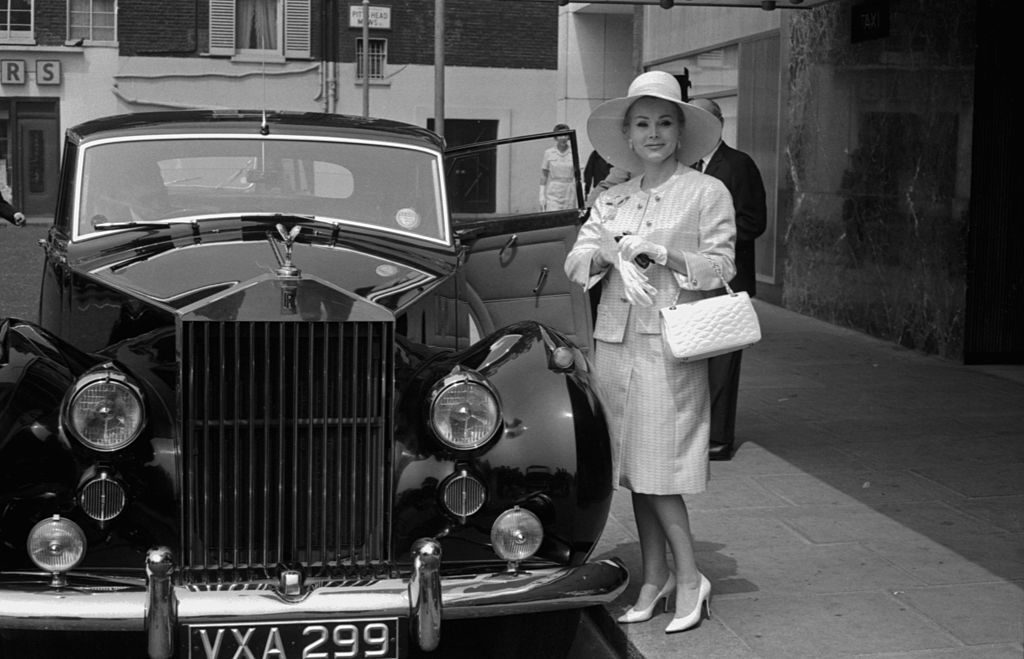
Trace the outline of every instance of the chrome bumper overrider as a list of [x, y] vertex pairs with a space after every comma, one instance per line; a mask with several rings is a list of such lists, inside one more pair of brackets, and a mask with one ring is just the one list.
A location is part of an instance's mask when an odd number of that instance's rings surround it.
[[253, 623], [294, 619], [391, 616], [410, 619], [410, 633], [416, 644], [426, 651], [438, 646], [442, 619], [478, 618], [583, 607], [611, 602], [628, 585], [627, 569], [616, 559], [595, 561], [576, 567], [534, 569], [516, 574], [502, 573], [461, 577], [440, 577], [440, 546], [435, 540], [423, 538], [413, 547], [413, 571], [409, 580], [389, 579], [343, 586], [328, 586], [312, 589], [301, 598], [285, 598], [272, 589], [197, 591], [172, 584], [173, 565], [170, 551], [156, 548], [147, 555], [148, 582], [111, 579], [105, 588], [94, 578], [86, 588], [76, 588], [75, 574], [69, 575], [69, 588], [55, 589], [37, 585], [30, 587], [26, 575], [0, 575], [0, 629], [147, 631], [150, 658], [165, 659], [174, 655], [176, 626], [184, 624], [197, 624], [214, 619], [222, 623]]

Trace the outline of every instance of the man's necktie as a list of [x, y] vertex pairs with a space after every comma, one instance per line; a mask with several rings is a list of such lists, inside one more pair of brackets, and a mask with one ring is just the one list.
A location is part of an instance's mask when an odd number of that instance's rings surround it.
[[703, 172], [704, 170], [704, 164], [703, 159], [699, 160], [698, 160], [694, 167], [698, 172]]

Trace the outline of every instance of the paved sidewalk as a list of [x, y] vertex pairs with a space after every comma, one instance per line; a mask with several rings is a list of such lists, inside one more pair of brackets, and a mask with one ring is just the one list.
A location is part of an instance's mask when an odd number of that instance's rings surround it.
[[[971, 367], [915, 352], [757, 301], [765, 339], [744, 354], [737, 433], [741, 444], [732, 462], [712, 462], [709, 492], [688, 499], [700, 567], [712, 583], [712, 619], [693, 631], [669, 636], [662, 632], [670, 617], [663, 614], [646, 623], [618, 626], [634, 657], [947, 657], [1022, 658], [1024, 638], [1024, 367]], [[633, 575], [639, 574], [640, 557], [628, 491], [617, 491], [612, 515], [594, 557], [622, 557]], [[607, 609], [615, 618], [633, 601], [641, 583], [634, 577], [627, 591]]]

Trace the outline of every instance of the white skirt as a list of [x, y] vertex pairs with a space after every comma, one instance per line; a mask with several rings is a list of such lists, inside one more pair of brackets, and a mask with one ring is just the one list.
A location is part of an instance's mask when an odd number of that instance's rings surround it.
[[700, 493], [706, 490], [709, 472], [710, 401], [706, 361], [681, 362], [671, 357], [664, 348], [660, 334], [636, 334], [631, 318], [622, 343], [595, 342], [595, 370], [610, 428], [616, 460], [615, 472], [620, 485], [634, 492], [659, 495]]

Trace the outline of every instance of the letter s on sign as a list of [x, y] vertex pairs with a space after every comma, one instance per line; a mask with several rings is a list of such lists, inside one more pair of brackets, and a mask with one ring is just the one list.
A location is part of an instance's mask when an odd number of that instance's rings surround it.
[[36, 85], [60, 85], [62, 75], [61, 60], [36, 60]]

